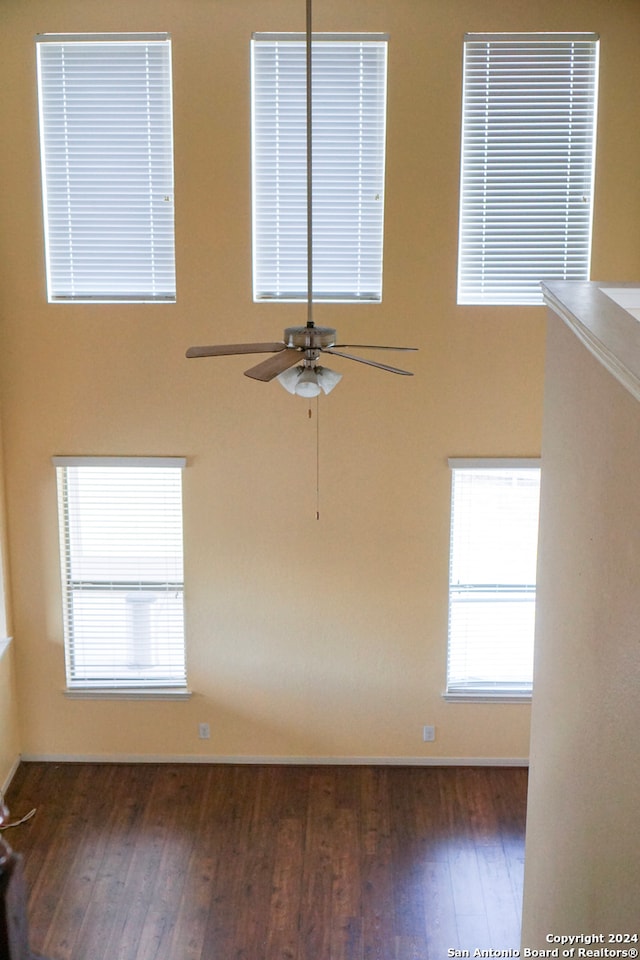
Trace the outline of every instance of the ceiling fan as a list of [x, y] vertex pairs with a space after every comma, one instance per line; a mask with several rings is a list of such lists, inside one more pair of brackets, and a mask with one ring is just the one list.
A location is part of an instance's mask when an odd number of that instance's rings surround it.
[[319, 364], [320, 355], [324, 353], [349, 359], [393, 373], [408, 376], [414, 375], [409, 371], [344, 352], [343, 348], [409, 351], [417, 349], [410, 347], [398, 347], [358, 344], [336, 344], [336, 330], [328, 327], [317, 326], [311, 321], [305, 325], [285, 328], [283, 340], [276, 342], [232, 344], [190, 347], [186, 353], [187, 358], [268, 353], [276, 354], [245, 371], [245, 375], [254, 379], [267, 382], [277, 378], [289, 392], [305, 397], [316, 396], [322, 391], [326, 394], [337, 385], [342, 375]]
[[336, 344], [336, 329], [327, 327], [316, 326], [313, 319], [313, 242], [312, 139], [312, 0], [306, 0], [306, 126], [307, 260], [307, 324], [285, 328], [283, 341], [215, 345], [190, 347], [186, 352], [187, 358], [269, 353], [276, 354], [245, 371], [245, 375], [256, 380], [268, 382], [276, 378], [290, 393], [305, 397], [318, 396], [322, 390], [327, 395], [337, 384], [343, 376], [319, 364], [320, 355], [326, 353], [352, 360], [395, 374], [412, 376], [412, 372], [343, 352], [343, 348], [413, 351], [418, 348], [360, 344]]

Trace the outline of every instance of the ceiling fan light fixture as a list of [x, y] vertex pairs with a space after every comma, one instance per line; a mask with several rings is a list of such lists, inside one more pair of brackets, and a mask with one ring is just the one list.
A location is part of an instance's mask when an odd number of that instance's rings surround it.
[[321, 387], [315, 367], [299, 365], [284, 371], [276, 378], [289, 393], [307, 398], [311, 398], [319, 395], [321, 391]]
[[318, 365], [314, 367], [297, 366], [284, 371], [276, 378], [289, 393], [307, 398], [311, 398], [319, 395], [322, 390], [326, 396], [342, 380], [342, 374], [328, 368]]
[[295, 395], [298, 378], [303, 368], [299, 366], [296, 366], [288, 369], [279, 374], [276, 378], [279, 382], [290, 394]]
[[325, 395], [329, 394], [342, 379], [342, 374], [328, 368], [320, 366], [316, 366], [316, 372], [319, 384]]
[[321, 387], [318, 379], [318, 375], [315, 369], [311, 367], [305, 367], [299, 375], [295, 387], [295, 394], [305, 398], [311, 398], [319, 395], [321, 391]]

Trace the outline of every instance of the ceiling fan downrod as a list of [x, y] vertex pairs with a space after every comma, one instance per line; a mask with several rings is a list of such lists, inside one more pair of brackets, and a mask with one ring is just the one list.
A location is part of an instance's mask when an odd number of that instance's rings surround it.
[[306, 0], [306, 160], [307, 218], [307, 326], [314, 327], [313, 318], [313, 156], [312, 133], [313, 106], [312, 95], [312, 0]]

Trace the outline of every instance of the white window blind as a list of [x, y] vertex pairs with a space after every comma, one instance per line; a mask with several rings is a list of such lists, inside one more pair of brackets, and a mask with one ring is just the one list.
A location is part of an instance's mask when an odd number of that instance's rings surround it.
[[[385, 38], [324, 35], [312, 41], [313, 160], [313, 299], [341, 301], [380, 301], [382, 288], [387, 42]], [[296, 35], [279, 36], [258, 34], [252, 40], [253, 205], [254, 300], [305, 300], [307, 295], [306, 88], [306, 50], [304, 38]]]
[[177, 458], [78, 458], [56, 457], [53, 464], [57, 467], [67, 681], [68, 688], [113, 688], [180, 687], [186, 684], [185, 652], [183, 618], [183, 571], [181, 483], [184, 460]]
[[458, 304], [542, 304], [541, 279], [585, 280], [589, 277], [590, 265], [597, 94], [598, 42], [596, 34], [543, 34], [469, 35], [465, 38], [458, 287]]
[[164, 34], [138, 35], [44, 35], [36, 37], [48, 301], [174, 301], [175, 295], [172, 108], [170, 39]]
[[447, 691], [448, 695], [514, 696], [531, 694], [532, 685], [540, 469], [537, 461], [452, 461], [452, 494]]

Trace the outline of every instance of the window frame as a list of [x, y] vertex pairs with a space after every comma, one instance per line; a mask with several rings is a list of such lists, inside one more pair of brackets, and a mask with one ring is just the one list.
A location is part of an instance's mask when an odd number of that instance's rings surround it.
[[[312, 42], [313, 162], [313, 301], [375, 304], [382, 301], [386, 141], [388, 34], [314, 33]], [[298, 33], [254, 33], [251, 42], [252, 214], [252, 269], [254, 302], [303, 302], [307, 301], [306, 76], [305, 35]], [[340, 170], [341, 199], [335, 199], [338, 176], [336, 141], [345, 149], [357, 124], [339, 120], [338, 96], [347, 97], [348, 84], [330, 88], [336, 77], [327, 64], [336, 51], [344, 50], [344, 69], [350, 71], [349, 49], [360, 45], [360, 90], [358, 98], [346, 99], [343, 108], [361, 111], [360, 125], [369, 120], [352, 149], [358, 151], [358, 175]], [[334, 125], [331, 143], [323, 135], [329, 118]], [[287, 99], [277, 97], [277, 89], [287, 90]], [[350, 154], [348, 171], [357, 165]], [[346, 214], [354, 203], [358, 213]], [[290, 61], [281, 65], [283, 55]], [[274, 112], [269, 116], [265, 104]]]
[[596, 155], [599, 50], [597, 33], [468, 33], [464, 37], [457, 288], [458, 305], [537, 305], [543, 303], [540, 281], [552, 279], [585, 280], [590, 276]]
[[36, 55], [43, 224], [47, 298], [49, 303], [172, 303], [176, 301], [174, 169], [171, 36], [167, 33], [77, 33], [36, 35]]
[[[109, 457], [57, 456], [52, 458], [57, 482], [59, 540], [66, 683], [65, 695], [72, 697], [107, 699], [184, 699], [192, 695], [187, 684], [186, 643], [184, 623], [183, 512], [182, 481], [186, 457]], [[179, 579], [150, 579], [149, 571], [139, 559], [133, 563], [128, 576], [116, 576], [104, 565], [104, 576], [93, 570], [90, 577], [76, 575], [73, 564], [81, 568], [84, 561], [82, 550], [83, 525], [73, 511], [80, 508], [80, 500], [73, 502], [69, 494], [69, 470], [74, 468], [110, 470], [119, 469], [122, 489], [122, 470], [137, 471], [126, 482], [127, 497], [119, 495], [111, 501], [111, 509], [133, 508], [147, 501], [149, 490], [142, 482], [145, 470], [163, 470], [164, 477], [155, 473], [154, 493], [161, 493], [163, 526], [153, 541], [139, 532], [145, 526], [137, 520], [137, 526], [125, 540], [121, 562], [127, 551], [138, 546], [154, 549], [161, 560], [171, 557], [167, 564], [181, 573]], [[126, 602], [152, 595], [157, 599], [180, 596], [179, 608], [171, 613], [171, 636], [162, 638], [161, 646], [168, 649], [163, 662], [166, 672], [168, 663], [172, 669], [163, 676], [153, 675], [150, 668], [146, 676], [142, 667], [131, 668], [127, 679], [123, 659], [117, 657], [94, 669], [94, 676], [88, 676], [74, 666], [76, 658], [82, 655], [82, 648], [74, 642], [78, 624], [74, 621], [73, 600], [84, 591], [95, 594], [127, 592]], [[94, 530], [108, 527], [109, 520], [97, 521], [95, 513], [89, 515], [84, 528], [89, 551], [102, 543]], [[115, 647], [114, 641], [103, 637], [97, 639], [97, 652]], [[127, 644], [134, 641], [116, 617], [113, 630], [124, 630]], [[114, 675], [111, 679], [96, 674], [112, 667]], [[103, 478], [94, 490], [98, 493], [109, 485]], [[93, 614], [93, 636], [89, 635], [89, 642], [95, 638], [95, 614]], [[107, 536], [104, 544], [107, 555], [111, 545]], [[172, 480], [167, 471], [176, 471]], [[181, 660], [181, 667], [176, 670], [175, 663]], [[100, 617], [106, 616], [101, 608]]]
[[[541, 458], [449, 458], [448, 463], [451, 473], [451, 505], [448, 604], [448, 618], [446, 668], [445, 700], [472, 702], [526, 702], [531, 700], [533, 685], [533, 647], [535, 628], [535, 610], [536, 582], [517, 584], [505, 581], [497, 583], [492, 580], [474, 582], [470, 584], [453, 583], [453, 572], [460, 559], [454, 556], [456, 540], [459, 532], [456, 528], [456, 471], [471, 471], [486, 472], [491, 470], [502, 471], [538, 471], [538, 485], [541, 478]], [[452, 661], [460, 655], [453, 649], [452, 629], [454, 594], [458, 594], [458, 601], [465, 590], [470, 598], [491, 595], [497, 598], [510, 591], [515, 598], [524, 599], [527, 594], [533, 594], [534, 612], [534, 623], [529, 641], [531, 645], [531, 681], [521, 679], [508, 681], [481, 679], [452, 679]], [[470, 649], [467, 641], [462, 639], [459, 650]], [[534, 519], [537, 527], [539, 512], [539, 493], [538, 504]], [[535, 562], [537, 566], [537, 536]]]

